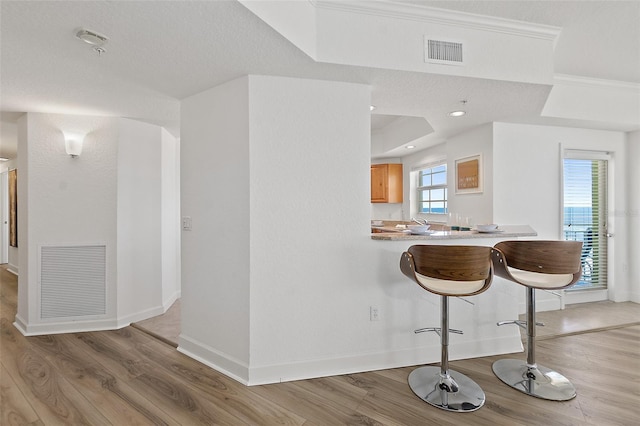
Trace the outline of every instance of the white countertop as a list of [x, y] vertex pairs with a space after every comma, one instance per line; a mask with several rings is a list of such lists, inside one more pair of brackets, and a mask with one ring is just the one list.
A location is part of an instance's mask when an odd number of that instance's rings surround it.
[[427, 235], [415, 235], [411, 234], [407, 231], [401, 229], [384, 227], [376, 228], [384, 232], [372, 233], [371, 240], [399, 241], [408, 240], [442, 240], [488, 238], [498, 238], [502, 239], [507, 238], [537, 236], [537, 232], [528, 225], [499, 225], [499, 232], [489, 232], [485, 233], [474, 230], [466, 231], [437, 230]]

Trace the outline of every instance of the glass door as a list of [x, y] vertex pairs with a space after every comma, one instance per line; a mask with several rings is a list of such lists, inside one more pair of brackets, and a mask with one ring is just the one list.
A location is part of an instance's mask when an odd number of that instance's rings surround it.
[[567, 151], [563, 160], [563, 229], [564, 239], [582, 241], [583, 245], [581, 260], [582, 268], [582, 277], [576, 285], [567, 290], [567, 294], [574, 292], [587, 291], [600, 291], [597, 297], [591, 297], [583, 301], [607, 300], [607, 280], [608, 258], [607, 254], [608, 220], [607, 213], [608, 185], [607, 181], [608, 169], [608, 159], [605, 153], [584, 153]]

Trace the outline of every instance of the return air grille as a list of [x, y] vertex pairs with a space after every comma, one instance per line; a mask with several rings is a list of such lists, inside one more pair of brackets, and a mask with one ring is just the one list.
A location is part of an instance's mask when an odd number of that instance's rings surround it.
[[101, 315], [106, 314], [106, 245], [93, 245], [91, 246], [41, 246], [41, 318], [62, 318]]
[[461, 43], [449, 41], [435, 40], [425, 37], [425, 62], [442, 63], [446, 64], [459, 65], [464, 64], [463, 55], [463, 44]]

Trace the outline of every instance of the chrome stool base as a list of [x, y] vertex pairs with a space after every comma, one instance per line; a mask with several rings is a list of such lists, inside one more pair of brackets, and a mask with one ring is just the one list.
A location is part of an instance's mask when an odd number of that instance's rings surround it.
[[[477, 410], [484, 405], [485, 399], [485, 395], [480, 386], [464, 374], [455, 371], [449, 370], [450, 378], [445, 378], [441, 376], [441, 366], [423, 366], [412, 371], [409, 375], [408, 382], [411, 389], [420, 399], [438, 408], [449, 411], [460, 412], [468, 412]], [[450, 389], [448, 392], [446, 388]]]
[[568, 379], [562, 375], [548, 368], [538, 365], [535, 367], [529, 367], [524, 361], [516, 359], [502, 359], [493, 363], [492, 368], [495, 375], [507, 385], [524, 393], [532, 396], [547, 400], [562, 401], [570, 400], [576, 396], [576, 391], [574, 387]]

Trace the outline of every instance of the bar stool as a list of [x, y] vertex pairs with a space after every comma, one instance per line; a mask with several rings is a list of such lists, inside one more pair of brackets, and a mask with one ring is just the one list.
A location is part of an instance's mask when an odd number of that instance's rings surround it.
[[495, 362], [492, 367], [495, 375], [506, 384], [526, 394], [547, 400], [564, 401], [576, 397], [575, 388], [567, 378], [548, 368], [535, 363], [535, 335], [536, 325], [545, 325], [535, 321], [535, 289], [564, 289], [570, 287], [580, 279], [582, 242], [576, 241], [536, 241], [504, 241], [495, 245], [492, 257], [495, 275], [520, 284], [526, 288], [526, 321], [500, 321], [496, 325], [515, 324], [527, 330], [527, 362], [516, 359], [502, 359]]
[[434, 406], [448, 411], [465, 412], [478, 410], [485, 403], [485, 395], [480, 386], [464, 374], [449, 369], [448, 351], [449, 331], [462, 335], [462, 331], [449, 329], [448, 296], [469, 296], [484, 292], [489, 288], [493, 276], [490, 247], [467, 246], [414, 245], [401, 255], [400, 268], [403, 273], [427, 291], [441, 296], [441, 328], [424, 328], [413, 332], [435, 331], [441, 337], [441, 367], [431, 366], [419, 367], [411, 372], [408, 379], [409, 386], [416, 395], [424, 401]]

